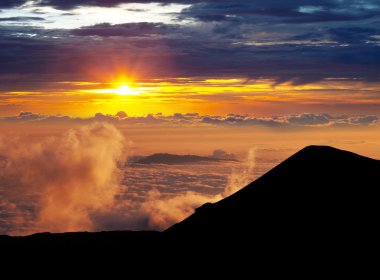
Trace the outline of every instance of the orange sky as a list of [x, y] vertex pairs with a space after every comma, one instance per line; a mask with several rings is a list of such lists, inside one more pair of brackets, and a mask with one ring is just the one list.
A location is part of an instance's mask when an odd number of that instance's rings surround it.
[[4, 94], [0, 100], [1, 115], [14, 115], [21, 111], [29, 111], [47, 114], [59, 114], [83, 117], [93, 116], [95, 113], [114, 114], [120, 111], [124, 111], [133, 116], [160, 112], [167, 115], [179, 112], [184, 113], [196, 112], [201, 114], [222, 115], [230, 113], [247, 114], [253, 114], [257, 116], [268, 116], [308, 112], [338, 114], [378, 114], [380, 106], [380, 100], [377, 93], [380, 84], [374, 83], [369, 84], [361, 82], [336, 81], [327, 81], [298, 86], [287, 83], [275, 86], [271, 80], [247, 80], [242, 78], [218, 79], [192, 79], [188, 78], [144, 80], [140, 81], [135, 77], [129, 77], [125, 75], [109, 81], [85, 82], [62, 82], [52, 83], [41, 91], [37, 89], [32, 91], [15, 91]]

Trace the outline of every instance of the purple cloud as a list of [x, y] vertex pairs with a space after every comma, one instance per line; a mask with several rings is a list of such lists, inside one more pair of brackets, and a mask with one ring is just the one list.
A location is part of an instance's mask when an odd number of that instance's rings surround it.
[[250, 115], [245, 115], [231, 114], [224, 116], [218, 116], [200, 115], [197, 113], [188, 113], [186, 114], [176, 113], [172, 115], [164, 115], [160, 113], [156, 114], [149, 114], [145, 116], [133, 117], [120, 110], [116, 115], [97, 113], [93, 117], [87, 118], [81, 118], [58, 115], [46, 115], [29, 112], [21, 112], [19, 115], [0, 118], [0, 122], [7, 123], [7, 122], [18, 123], [51, 123], [58, 122], [79, 123], [102, 122], [107, 122], [115, 124], [126, 124], [135, 125], [139, 124], [154, 125], [213, 125], [236, 126], [255, 126], [278, 127], [318, 127], [338, 125], [355, 126], [366, 126], [379, 124], [380, 120], [378, 116], [372, 115], [354, 115], [334, 116], [327, 114], [320, 114], [306, 113], [294, 115], [290, 115], [267, 117], [257, 117]]

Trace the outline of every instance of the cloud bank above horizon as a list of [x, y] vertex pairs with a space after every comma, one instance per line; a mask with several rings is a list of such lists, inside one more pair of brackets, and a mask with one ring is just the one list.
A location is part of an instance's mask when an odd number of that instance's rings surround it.
[[349, 128], [362, 127], [380, 127], [380, 117], [376, 115], [349, 115], [333, 116], [329, 114], [320, 114], [308, 113], [267, 117], [257, 117], [250, 115], [229, 114], [224, 116], [212, 115], [201, 115], [197, 113], [190, 113], [184, 114], [180, 113], [176, 113], [172, 115], [164, 115], [161, 113], [153, 114], [149, 114], [145, 116], [129, 116], [123, 110], [114, 115], [109, 114], [97, 113], [93, 117], [85, 118], [73, 117], [61, 115], [48, 115], [29, 112], [21, 112], [16, 116], [0, 117], [0, 124], [60, 124], [83, 124], [97, 122], [101, 122], [110, 123], [116, 125], [126, 125], [181, 126], [215, 126], [238, 127], [255, 127], [282, 128], [312, 128], [335, 127]]
[[[2, 61], [11, 67], [4, 68], [5, 73], [45, 75], [62, 72], [73, 80], [83, 76], [83, 69], [87, 66], [93, 68], [97, 66], [112, 69], [116, 68], [115, 59], [120, 59], [120, 64], [126, 68], [147, 73], [137, 73], [149, 77], [193, 77], [232, 76], [245, 77], [250, 79], [269, 78], [280, 84], [289, 81], [295, 84], [305, 84], [329, 78], [343, 78], [351, 80], [379, 81], [378, 52], [380, 35], [378, 20], [380, 5], [374, 0], [359, 1], [355, 0], [336, 1], [313, 0], [309, 1], [265, 1], [235, 1], [233, 5], [225, 1], [162, 1], [161, 4], [189, 3], [175, 12], [168, 5], [160, 13], [173, 16], [169, 21], [146, 22], [145, 18], [161, 6], [150, 6], [161, 1], [44, 1], [19, 7], [15, 11], [5, 10], [1, 13], [9, 16], [0, 18], [3, 22], [1, 35], [4, 42], [1, 46], [2, 53], [17, 44], [18, 51], [7, 57], [1, 57]], [[93, 13], [107, 13], [109, 9], [128, 2], [131, 7], [137, 3], [148, 9], [134, 9], [123, 6], [111, 11], [123, 11], [121, 23], [111, 23], [109, 18], [87, 22], [87, 18]], [[66, 30], [67, 23], [63, 21], [59, 29], [59, 21], [70, 16], [85, 25]], [[25, 64], [21, 59], [23, 48], [28, 48], [30, 55], [29, 63]], [[74, 9], [72, 15], [62, 15], [58, 9]], [[132, 69], [141, 66], [136, 64], [150, 64], [151, 69]], [[103, 50], [101, 57], [94, 56], [98, 48]], [[135, 14], [132, 21], [128, 23], [129, 13]], [[90, 7], [98, 7], [98, 12], [91, 10]], [[55, 21], [57, 28], [50, 29]], [[14, 16], [24, 12], [26, 16]], [[182, 66], [176, 68], [173, 63]], [[2, 5], [9, 7], [11, 3]]]
[[[247, 1], [193, 1], [189, 0], [155, 1], [107, 1], [79, 0], [61, 1], [57, 0], [21, 1], [2, 1], [0, 17], [0, 114], [8, 114], [17, 110], [37, 110], [33, 106], [44, 106], [42, 102], [57, 113], [70, 113], [76, 105], [78, 113], [83, 106], [92, 113], [109, 102], [107, 112], [122, 103], [133, 110], [140, 101], [146, 102], [146, 108], [139, 108], [143, 113], [156, 112], [173, 113], [171, 109], [174, 101], [181, 107], [180, 112], [226, 113], [226, 107], [231, 107], [233, 113], [245, 113], [260, 110], [261, 115], [269, 114], [282, 114], [285, 106], [287, 111], [320, 112], [320, 107], [329, 108], [330, 102], [338, 105], [332, 108], [346, 114], [371, 114], [380, 108], [379, 94], [380, 72], [380, 3], [374, 0]], [[114, 100], [110, 94], [100, 94], [120, 83], [132, 80], [143, 89], [141, 96]], [[222, 86], [233, 78], [239, 80], [234, 86], [235, 90]], [[71, 104], [69, 108], [63, 106], [65, 102]], [[161, 87], [154, 88], [156, 83], [161, 83]]]

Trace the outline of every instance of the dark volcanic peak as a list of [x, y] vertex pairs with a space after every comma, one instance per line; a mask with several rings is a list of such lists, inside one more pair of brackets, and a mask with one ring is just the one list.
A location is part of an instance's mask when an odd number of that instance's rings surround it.
[[364, 230], [372, 227], [372, 221], [377, 220], [379, 192], [380, 166], [380, 161], [368, 158], [349, 152], [325, 146], [310, 146], [301, 150], [255, 181], [236, 193], [214, 204], [208, 204], [207, 207], [202, 207], [190, 217], [168, 229], [165, 233], [169, 235], [178, 237], [185, 236], [193, 238], [200, 237], [207, 239], [222, 234], [226, 236], [238, 236], [242, 238], [246, 235], [267, 239], [274, 238], [288, 238], [292, 240], [299, 238], [298, 243], [307, 238], [315, 238], [319, 234], [331, 233], [347, 235], [347, 231], [354, 233], [359, 229]]
[[199, 163], [216, 162], [235, 161], [237, 160], [232, 159], [222, 159], [218, 158], [208, 157], [193, 155], [179, 155], [164, 153], [159, 153], [148, 156], [139, 158], [134, 163], [143, 164], [184, 164]]

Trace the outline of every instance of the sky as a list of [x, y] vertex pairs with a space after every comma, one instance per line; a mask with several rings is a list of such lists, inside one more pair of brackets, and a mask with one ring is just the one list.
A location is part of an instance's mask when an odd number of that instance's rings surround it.
[[[329, 145], [380, 160], [380, 2], [376, 0], [270, 0], [263, 1], [185, 0], [158, 1], [139, 0], [0, 0], [0, 234], [23, 235], [40, 232], [123, 230], [162, 230], [183, 219], [204, 203], [217, 201], [237, 191], [307, 145]], [[195, 155], [222, 160], [214, 163], [140, 164], [132, 160], [157, 153], [168, 153], [178, 155]]]
[[379, 91], [380, 67], [380, 3], [376, 0], [230, 1], [198, 1], [174, 0], [170, 1], [76, 0], [62, 1], [58, 0], [18, 1], [0, 1], [0, 116], [16, 115], [22, 111], [55, 115], [59, 114], [80, 117], [90, 117], [97, 113], [112, 114], [122, 111], [134, 116], [150, 114], [198, 113], [206, 115], [251, 114], [259, 117], [288, 114], [317, 113], [364, 115], [376, 115], [380, 110]]

